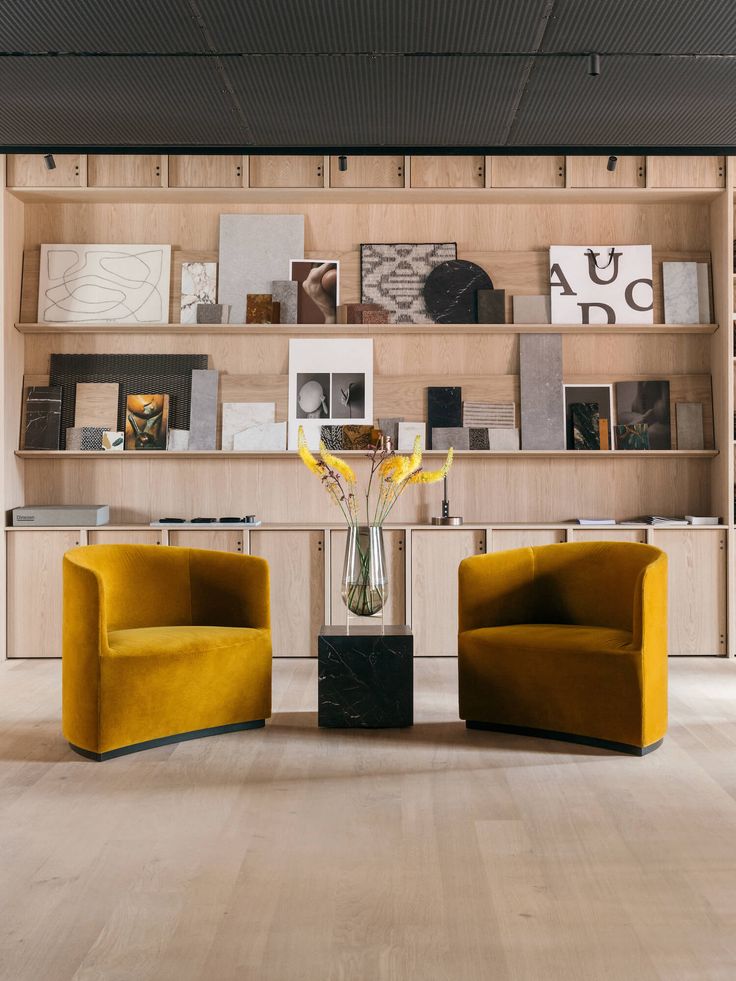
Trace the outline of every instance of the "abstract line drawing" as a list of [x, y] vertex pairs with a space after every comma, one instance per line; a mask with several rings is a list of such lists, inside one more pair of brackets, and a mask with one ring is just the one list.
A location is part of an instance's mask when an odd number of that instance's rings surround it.
[[39, 287], [38, 320], [43, 323], [112, 323], [159, 324], [168, 322], [171, 255], [171, 245], [64, 245], [41, 245]]

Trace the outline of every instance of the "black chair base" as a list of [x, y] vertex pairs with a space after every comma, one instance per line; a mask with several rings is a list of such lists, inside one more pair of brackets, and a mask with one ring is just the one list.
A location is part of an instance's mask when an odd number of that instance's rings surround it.
[[69, 743], [71, 749], [83, 757], [96, 761], [104, 761], [118, 757], [154, 748], [184, 741], [237, 731], [260, 728], [265, 726], [265, 719], [261, 719], [247, 722], [237, 723], [191, 731], [141, 742], [102, 753], [96, 753]]
[[607, 749], [634, 756], [642, 757], [657, 749], [663, 742], [663, 738], [645, 747], [568, 733], [529, 727], [473, 721], [468, 720], [466, 724], [467, 729], [486, 730], [563, 741]]

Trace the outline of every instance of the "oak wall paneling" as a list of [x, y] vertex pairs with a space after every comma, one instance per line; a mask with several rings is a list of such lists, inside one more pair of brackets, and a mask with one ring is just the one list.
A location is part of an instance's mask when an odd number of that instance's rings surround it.
[[485, 186], [485, 158], [481, 156], [459, 155], [425, 156], [411, 156], [411, 188], [481, 188]]
[[45, 165], [43, 152], [28, 154], [7, 154], [7, 185], [19, 187], [81, 187], [81, 154], [66, 154], [54, 153], [55, 169], [49, 171]]
[[725, 158], [717, 156], [648, 156], [647, 161], [647, 186], [653, 188], [668, 187], [725, 188]]
[[[162, 180], [163, 163], [161, 155], [89, 154], [87, 161], [87, 178], [89, 187], [162, 187]], [[90, 241], [86, 239], [78, 241]]]
[[608, 170], [608, 156], [575, 156], [567, 156], [567, 186], [578, 188], [588, 187], [609, 188], [642, 188], [646, 186], [646, 158], [642, 156], [618, 156], [615, 171]]
[[219, 188], [243, 186], [243, 178], [244, 168], [242, 155], [169, 155], [168, 160], [168, 187], [206, 187]]
[[496, 187], [565, 187], [565, 156], [546, 156], [542, 157], [509, 155], [491, 157], [491, 186]]
[[250, 186], [256, 188], [278, 187], [287, 188], [316, 188], [325, 186], [324, 165], [324, 155], [304, 155], [300, 156], [280, 155], [250, 155]]
[[330, 187], [335, 188], [401, 188], [405, 186], [404, 155], [382, 156], [363, 156], [347, 155], [347, 169], [340, 172], [338, 156], [332, 155], [330, 159]]

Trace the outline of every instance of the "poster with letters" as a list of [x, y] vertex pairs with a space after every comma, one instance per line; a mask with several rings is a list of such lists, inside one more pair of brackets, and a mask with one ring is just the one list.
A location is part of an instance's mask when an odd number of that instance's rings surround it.
[[652, 250], [650, 245], [629, 245], [557, 246], [550, 246], [551, 322], [558, 324], [652, 324], [653, 318]]

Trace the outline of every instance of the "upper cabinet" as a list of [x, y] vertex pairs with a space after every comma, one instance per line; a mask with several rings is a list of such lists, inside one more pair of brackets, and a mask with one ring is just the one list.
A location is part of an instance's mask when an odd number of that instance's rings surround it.
[[411, 188], [481, 188], [485, 186], [485, 157], [478, 155], [411, 156]]
[[496, 187], [565, 187], [565, 160], [564, 156], [496, 156], [489, 158], [491, 170], [491, 186]]
[[567, 183], [569, 187], [589, 188], [634, 188], [646, 186], [646, 159], [642, 156], [617, 156], [615, 170], [608, 170], [609, 155], [597, 155], [595, 156], [571, 156], [567, 158]]
[[88, 158], [88, 186], [93, 187], [160, 187], [162, 183], [162, 159], [160, 155], [150, 155], [132, 154], [128, 155], [110, 154], [90, 154]]
[[374, 156], [359, 156], [349, 155], [345, 157], [346, 170], [340, 170], [338, 156], [331, 156], [330, 161], [330, 186], [334, 188], [401, 188], [405, 186], [404, 171], [404, 155]]
[[169, 187], [190, 187], [194, 188], [205, 187], [239, 187], [243, 185], [243, 155], [170, 155], [169, 160]]
[[81, 158], [79, 154], [54, 154], [55, 169], [47, 170], [43, 152], [32, 154], [7, 154], [7, 187], [74, 187], [81, 185]]
[[698, 188], [725, 188], [725, 158], [718, 156], [648, 156], [647, 161], [647, 186], [655, 188], [689, 187]]
[[324, 155], [303, 155], [299, 156], [283, 155], [258, 155], [250, 157], [250, 187], [293, 187], [318, 188], [324, 186]]

